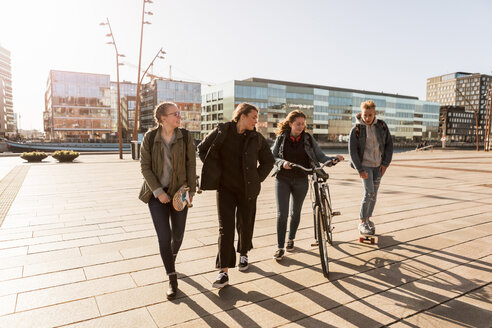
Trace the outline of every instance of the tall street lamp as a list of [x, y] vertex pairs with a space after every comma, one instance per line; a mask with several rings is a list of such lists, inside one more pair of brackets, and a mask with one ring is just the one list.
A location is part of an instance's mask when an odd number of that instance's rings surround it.
[[107, 25], [109, 28], [110, 33], [105, 36], [110, 37], [112, 41], [108, 41], [107, 44], [111, 44], [115, 46], [114, 47], [116, 55], [117, 75], [117, 101], [118, 105], [117, 114], [118, 124], [117, 122], [118, 127], [118, 131], [119, 153], [119, 158], [123, 160], [122, 149], [122, 136], [121, 113], [121, 106], [120, 108], [121, 102], [120, 95], [119, 72], [119, 66], [124, 64], [119, 62], [119, 57], [125, 57], [125, 55], [119, 53], [115, 41], [111, 26], [108, 17], [106, 23], [103, 22], [98, 25], [102, 26]]
[[141, 24], [141, 34], [140, 39], [139, 58], [138, 70], [137, 83], [137, 89], [136, 94], [137, 98], [136, 100], [135, 115], [135, 119], [133, 135], [133, 141], [138, 141], [139, 120], [140, 98], [141, 78], [140, 74], [141, 70], [141, 57], [142, 53], [143, 33], [143, 29], [145, 24], [152, 24], [145, 20], [145, 15], [153, 15], [153, 13], [149, 11], [147, 13], [145, 10], [145, 6], [147, 3], [151, 4], [154, 2], [150, 0], [143, 0], [143, 4]]
[[160, 48], [159, 50], [148, 66], [147, 68], [142, 75], [140, 80], [140, 84], [142, 83], [145, 76], [148, 71], [152, 66], [154, 62], [157, 58], [161, 59], [165, 59], [164, 55], [167, 53], [161, 49], [163, 48]]

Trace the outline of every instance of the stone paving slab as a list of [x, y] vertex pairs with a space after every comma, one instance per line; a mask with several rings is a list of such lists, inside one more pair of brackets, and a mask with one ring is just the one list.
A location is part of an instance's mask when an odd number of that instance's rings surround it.
[[114, 155], [83, 155], [73, 164], [44, 163], [32, 164], [0, 160], [0, 168], [22, 165], [29, 169], [0, 229], [0, 327], [272, 327], [322, 327], [381, 326], [422, 327], [447, 326], [489, 327], [491, 321], [492, 235], [492, 156], [487, 153], [451, 151], [398, 153], [383, 179], [373, 219], [381, 236], [377, 245], [358, 244], [356, 228], [362, 190], [357, 174], [344, 162], [330, 169], [330, 187], [334, 208], [343, 212], [335, 220], [334, 244], [330, 251], [330, 279], [323, 278], [319, 264], [318, 248], [310, 246], [313, 239], [311, 202], [308, 195], [302, 210], [302, 218], [296, 238], [296, 250], [278, 263], [271, 258], [276, 248], [276, 210], [273, 180], [270, 176], [262, 186], [255, 228], [254, 249], [250, 252], [251, 268], [246, 274], [233, 269], [230, 273], [231, 286], [218, 291], [210, 286], [217, 273], [214, 267], [217, 248], [217, 213], [214, 192], [205, 192], [195, 198], [194, 206], [189, 212], [184, 242], [177, 260], [180, 294], [172, 303], [165, 298], [167, 277], [163, 268], [152, 222], [147, 207], [136, 198], [142, 181], [138, 163], [127, 158], [120, 160]]

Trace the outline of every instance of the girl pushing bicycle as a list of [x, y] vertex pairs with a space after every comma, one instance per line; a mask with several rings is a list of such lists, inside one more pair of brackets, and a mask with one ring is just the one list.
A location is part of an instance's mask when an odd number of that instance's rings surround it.
[[306, 167], [313, 167], [330, 160], [344, 160], [343, 156], [329, 157], [324, 154], [313, 136], [306, 131], [306, 116], [301, 110], [294, 110], [288, 114], [286, 118], [278, 124], [277, 137], [273, 149], [273, 155], [275, 159], [275, 164], [273, 176], [276, 176], [275, 187], [277, 206], [277, 234], [278, 248], [273, 257], [277, 261], [281, 261], [285, 253], [284, 249], [290, 200], [292, 195], [292, 207], [289, 234], [286, 250], [290, 252], [294, 251], [294, 242], [296, 234], [300, 221], [300, 212], [309, 187], [307, 173], [299, 168], [291, 168], [291, 163], [297, 164]]

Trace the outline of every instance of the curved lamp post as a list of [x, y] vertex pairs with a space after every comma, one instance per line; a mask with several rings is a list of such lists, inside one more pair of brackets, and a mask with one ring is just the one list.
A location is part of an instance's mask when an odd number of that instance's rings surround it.
[[118, 105], [117, 114], [118, 124], [117, 122], [118, 128], [118, 132], [119, 154], [119, 158], [123, 160], [122, 149], [122, 135], [121, 112], [121, 106], [120, 108], [121, 102], [120, 95], [119, 72], [119, 66], [125, 64], [119, 62], [119, 57], [125, 57], [125, 55], [119, 53], [115, 41], [111, 26], [108, 17], [105, 24], [104, 22], [98, 24], [102, 26], [107, 25], [109, 29], [110, 33], [105, 35], [107, 37], [111, 37], [111, 41], [105, 43], [114, 45], [116, 55], [117, 75], [117, 101]]

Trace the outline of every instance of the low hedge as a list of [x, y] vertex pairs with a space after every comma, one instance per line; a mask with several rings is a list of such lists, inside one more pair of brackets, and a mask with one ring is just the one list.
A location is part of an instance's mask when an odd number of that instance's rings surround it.
[[77, 152], [70, 150], [58, 150], [58, 151], [53, 152], [51, 156], [56, 159], [60, 162], [71, 162], [75, 159], [80, 155], [79, 152]]
[[29, 162], [40, 162], [48, 156], [47, 153], [34, 151], [35, 152], [25, 152], [20, 155], [21, 158], [28, 161]]

